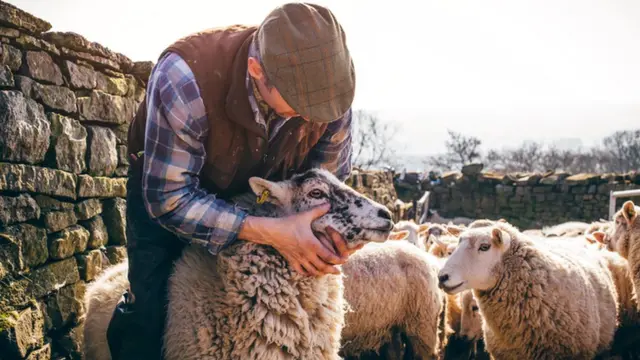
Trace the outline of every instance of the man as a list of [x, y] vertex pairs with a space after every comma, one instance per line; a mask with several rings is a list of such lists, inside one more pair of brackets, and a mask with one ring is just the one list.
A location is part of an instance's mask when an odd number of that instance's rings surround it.
[[160, 359], [165, 316], [167, 278], [184, 245], [205, 246], [213, 256], [238, 239], [269, 245], [278, 250], [296, 271], [312, 276], [338, 272], [335, 265], [343, 263], [354, 250], [348, 251], [343, 238], [334, 231], [330, 231], [331, 240], [316, 238], [309, 224], [329, 210], [327, 206], [284, 218], [260, 218], [251, 216], [226, 201], [232, 196], [249, 190], [248, 179], [252, 176], [283, 179], [311, 167], [324, 167], [344, 180], [351, 172], [351, 109], [355, 88], [355, 72], [342, 28], [330, 10], [316, 5], [293, 2], [274, 9], [259, 26], [237, 26], [200, 32], [178, 40], [163, 52], [149, 79], [146, 96], [129, 128], [128, 151], [131, 157], [127, 199], [127, 227], [130, 288], [116, 308], [107, 333], [113, 359]]

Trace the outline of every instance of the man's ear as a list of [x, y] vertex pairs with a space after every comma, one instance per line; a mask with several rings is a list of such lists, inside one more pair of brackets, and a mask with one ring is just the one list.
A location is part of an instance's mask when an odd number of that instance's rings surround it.
[[288, 204], [290, 204], [290, 193], [287, 184], [280, 182], [281, 183], [274, 182], [258, 177], [251, 177], [249, 180], [250, 187], [257, 197], [257, 202], [267, 201], [279, 207], [284, 207]]

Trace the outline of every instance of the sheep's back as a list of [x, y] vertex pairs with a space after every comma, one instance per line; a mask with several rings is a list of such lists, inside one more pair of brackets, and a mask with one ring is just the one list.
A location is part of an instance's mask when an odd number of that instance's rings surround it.
[[342, 350], [346, 356], [357, 354], [366, 350], [378, 350], [381, 345], [391, 340], [393, 326], [416, 332], [425, 330], [413, 330], [417, 327], [434, 330], [434, 339], [430, 340], [433, 345], [437, 345], [437, 333], [438, 317], [444, 304], [443, 295], [437, 287], [437, 262], [432, 256], [410, 244], [403, 242], [388, 242], [383, 244], [370, 243], [353, 255], [343, 266], [345, 289], [345, 298], [351, 310], [345, 315], [345, 327], [342, 333]]
[[187, 247], [175, 265], [175, 270], [169, 281], [169, 305], [165, 341], [167, 359], [322, 359], [336, 359], [339, 347], [339, 335], [344, 322], [343, 287], [337, 275], [326, 275], [318, 278], [301, 276], [291, 269], [286, 260], [271, 247], [239, 241], [216, 256], [199, 247]]
[[487, 349], [497, 357], [514, 356], [529, 358], [545, 358], [551, 354], [555, 356], [594, 357], [604, 344], [611, 344], [615, 327], [616, 310], [614, 285], [600, 264], [592, 264], [589, 259], [579, 253], [589, 250], [581, 247], [559, 247], [554, 249], [529, 242], [521, 243], [514, 241], [517, 251], [502, 258], [504, 279], [497, 289], [491, 292], [473, 291], [483, 315]]

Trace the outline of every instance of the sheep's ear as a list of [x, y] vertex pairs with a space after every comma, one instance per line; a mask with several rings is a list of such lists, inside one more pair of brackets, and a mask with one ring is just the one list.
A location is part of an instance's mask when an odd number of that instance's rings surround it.
[[288, 190], [288, 186], [284, 183], [273, 182], [259, 177], [251, 177], [249, 180], [250, 187], [257, 197], [256, 202], [261, 203], [267, 201], [277, 206], [282, 207], [290, 203], [290, 193]]
[[408, 238], [409, 236], [409, 231], [407, 230], [402, 230], [400, 231], [392, 231], [388, 237], [388, 240], [404, 240]]
[[418, 227], [418, 233], [423, 233], [429, 230], [430, 226], [429, 224], [420, 224]]
[[635, 204], [630, 199], [623, 204], [622, 211], [623, 209], [622, 213], [625, 218], [629, 224], [633, 223], [637, 217], [637, 213], [635, 209]]
[[605, 236], [606, 235], [605, 232], [600, 231], [596, 231], [590, 234], [592, 238], [593, 237], [594, 240], [603, 244], [604, 244]]
[[504, 244], [505, 240], [505, 233], [500, 229], [496, 227], [493, 227], [491, 232], [492, 240], [493, 244], [497, 246], [501, 246]]
[[503, 223], [507, 223], [507, 220], [503, 218], [501, 218], [497, 221]]
[[585, 240], [590, 243], [593, 244], [597, 242], [597, 239], [592, 235], [594, 234], [586, 234], [585, 236]]
[[454, 225], [448, 225], [447, 227], [447, 231], [451, 234], [455, 236], [459, 236], [462, 231], [464, 231], [464, 229], [462, 227]]

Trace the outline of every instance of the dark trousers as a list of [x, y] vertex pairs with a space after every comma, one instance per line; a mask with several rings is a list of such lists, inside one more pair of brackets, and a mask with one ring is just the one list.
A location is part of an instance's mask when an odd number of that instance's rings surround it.
[[162, 359], [162, 339], [166, 317], [167, 297], [167, 282], [175, 261], [180, 255], [185, 244], [177, 237], [154, 222], [149, 216], [144, 206], [141, 192], [140, 159], [131, 161], [127, 186], [126, 230], [127, 234], [127, 249], [129, 265], [128, 276], [131, 287], [123, 296], [115, 308], [107, 332], [108, 343], [113, 360], [146, 359]]

